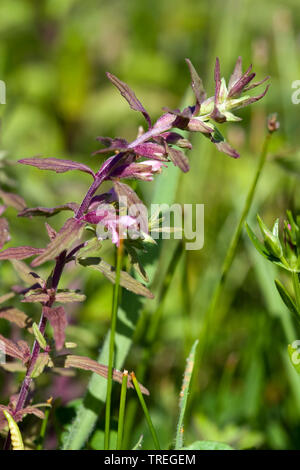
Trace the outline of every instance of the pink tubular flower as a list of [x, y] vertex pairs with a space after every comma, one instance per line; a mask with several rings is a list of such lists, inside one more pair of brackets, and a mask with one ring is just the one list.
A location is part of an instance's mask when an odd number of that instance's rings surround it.
[[121, 165], [112, 173], [111, 177], [125, 178], [132, 179], [138, 179], [146, 181], [152, 181], [154, 174], [162, 173], [161, 172], [163, 166], [168, 167], [164, 162], [157, 160], [148, 160], [143, 162], [135, 163], [131, 163], [128, 165]]
[[117, 214], [113, 206], [106, 204], [100, 204], [97, 210], [88, 212], [83, 218], [86, 221], [92, 224], [97, 225], [97, 233], [98, 239], [103, 240], [108, 238], [110, 233], [112, 241], [115, 245], [119, 246], [120, 242], [120, 239], [123, 239], [127, 237], [127, 228], [135, 229], [137, 223], [136, 219], [130, 216], [126, 215], [121, 216]]

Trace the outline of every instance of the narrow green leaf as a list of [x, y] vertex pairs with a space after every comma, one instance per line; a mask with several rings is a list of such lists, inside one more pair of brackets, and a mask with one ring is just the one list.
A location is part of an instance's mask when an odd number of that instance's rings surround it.
[[190, 353], [188, 357], [181, 390], [180, 394], [179, 409], [180, 407], [179, 421], [178, 419], [176, 438], [175, 445], [175, 449], [178, 450], [182, 448], [183, 444], [183, 439], [184, 427], [183, 423], [186, 410], [190, 384], [192, 376], [194, 366], [195, 356], [198, 340], [196, 340], [193, 345]]
[[300, 312], [298, 312], [297, 307], [295, 303], [288, 292], [284, 286], [279, 280], [275, 280], [275, 284], [278, 291], [283, 301], [289, 310], [295, 317], [299, 322], [300, 320]]
[[[110, 265], [100, 258], [96, 257], [88, 257], [90, 258], [79, 259], [78, 261], [82, 266], [86, 266], [101, 272], [102, 274], [114, 284], [116, 280], [116, 273], [115, 268]], [[144, 296], [148, 298], [155, 298], [151, 292], [147, 287], [140, 283], [132, 277], [125, 271], [121, 271], [120, 276], [120, 285], [126, 289], [136, 294]]]
[[46, 349], [47, 345], [46, 341], [44, 337], [40, 331], [38, 325], [34, 322], [32, 326], [33, 333], [35, 337], [36, 340], [42, 349]]

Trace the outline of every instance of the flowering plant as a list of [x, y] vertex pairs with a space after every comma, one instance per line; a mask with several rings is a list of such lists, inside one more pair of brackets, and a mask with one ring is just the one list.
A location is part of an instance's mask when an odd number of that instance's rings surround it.
[[[54, 207], [42, 207], [28, 208], [21, 197], [1, 189], [0, 194], [3, 204], [0, 208], [0, 248], [10, 241], [8, 222], [3, 216], [6, 206], [12, 206], [19, 211], [18, 217], [43, 216], [49, 218], [62, 211], [70, 211], [75, 214], [66, 220], [61, 229], [57, 233], [46, 221], [45, 226], [49, 239], [47, 246], [40, 248], [29, 246], [9, 247], [0, 252], [0, 260], [10, 260], [26, 286], [14, 288], [12, 292], [0, 298], [0, 303], [5, 303], [15, 295], [19, 295], [23, 303], [40, 303], [42, 310], [39, 326], [23, 312], [10, 306], [5, 306], [1, 310], [0, 317], [28, 330], [34, 337], [33, 349], [23, 340], [15, 342], [0, 335], [0, 347], [5, 354], [21, 362], [21, 367], [14, 363], [2, 364], [8, 370], [24, 370], [25, 376], [18, 396], [12, 396], [9, 405], [0, 405], [0, 429], [6, 427], [7, 412], [17, 424], [24, 416], [31, 413], [40, 418], [45, 417], [39, 406], [28, 403], [32, 380], [47, 370], [72, 367], [92, 371], [102, 376], [121, 382], [123, 377], [122, 373], [89, 358], [70, 354], [70, 345], [66, 343], [65, 332], [67, 320], [64, 303], [85, 301], [85, 297], [81, 292], [58, 287], [65, 266], [72, 262], [79, 266], [98, 270], [111, 281], [135, 293], [150, 298], [154, 297], [149, 288], [124, 271], [113, 268], [100, 257], [89, 256], [92, 252], [98, 255], [101, 250], [101, 241], [108, 232], [112, 241], [119, 249], [123, 247], [123, 240], [128, 229], [136, 235], [124, 242], [124, 246], [134, 267], [146, 282], [147, 276], [139, 261], [138, 252], [146, 248], [149, 239], [147, 235], [148, 220], [141, 210], [138, 215], [123, 214], [122, 198], [126, 198], [128, 207], [142, 205], [141, 200], [131, 186], [120, 180], [133, 179], [151, 181], [155, 175], [165, 170], [170, 162], [186, 173], [189, 169], [189, 162], [182, 149], [192, 149], [192, 143], [182, 136], [180, 131], [200, 132], [214, 144], [218, 150], [236, 158], [240, 156], [226, 141], [216, 126], [225, 122], [240, 120], [232, 113], [237, 109], [259, 100], [266, 94], [268, 87], [259, 96], [251, 97], [246, 93], [266, 80], [249, 85], [255, 75], [250, 68], [242, 74], [242, 62], [240, 56], [227, 86], [220, 74], [219, 59], [215, 62], [215, 95], [207, 99], [202, 82], [190, 60], [187, 61], [191, 76], [191, 83], [196, 102], [181, 111], [166, 109], [153, 125], [150, 116], [129, 86], [110, 73], [106, 76], [117, 88], [133, 110], [141, 112], [147, 123], [147, 131], [140, 128], [136, 139], [130, 143], [121, 138], [98, 137], [98, 141], [105, 146], [96, 151], [94, 155], [111, 154], [96, 172], [84, 164], [75, 161], [53, 158], [28, 158], [20, 160], [21, 164], [33, 166], [40, 169], [64, 173], [74, 169], [91, 175], [92, 183], [80, 204], [70, 202]], [[47, 262], [55, 263], [47, 279], [43, 279], [35, 269]], [[44, 335], [48, 320], [53, 330], [54, 344]], [[101, 184], [106, 181], [112, 181], [112, 189], [101, 193]], [[133, 387], [132, 379], [126, 375], [126, 386]], [[22, 260], [34, 257], [30, 267]], [[141, 391], [146, 395], [150, 392], [140, 384]], [[7, 449], [10, 443], [9, 438], [6, 444]]]

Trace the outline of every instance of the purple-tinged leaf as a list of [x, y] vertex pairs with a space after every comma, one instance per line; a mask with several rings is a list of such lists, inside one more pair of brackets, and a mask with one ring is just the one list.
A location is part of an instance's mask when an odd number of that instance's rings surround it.
[[16, 295], [12, 292], [7, 294], [6, 294], [2, 296], [0, 296], [0, 304], [1, 304], [14, 297]]
[[242, 92], [249, 82], [254, 78], [256, 74], [254, 73], [250, 73], [252, 69], [252, 65], [250, 65], [246, 72], [242, 75], [238, 81], [231, 87], [228, 93], [228, 98], [234, 97], [238, 97]]
[[2, 249], [6, 242], [7, 243], [11, 239], [9, 231], [9, 226], [8, 221], [4, 218], [0, 218], [0, 249]]
[[176, 115], [175, 117], [173, 113], [166, 112], [168, 113], [163, 114], [156, 122], [153, 127], [153, 129], [157, 129], [157, 134], [159, 134], [162, 132], [164, 132], [170, 129], [174, 126], [174, 122], [176, 121]]
[[114, 181], [114, 189], [118, 199], [122, 198], [126, 198], [127, 200], [128, 207], [129, 207], [134, 204], [135, 205], [143, 205], [143, 203], [135, 192], [131, 187], [124, 183], [122, 183], [118, 181]]
[[56, 237], [51, 241], [41, 255], [34, 259], [34, 261], [30, 264], [33, 266], [38, 266], [47, 261], [53, 259], [59, 255], [62, 251], [68, 249], [80, 236], [82, 229], [85, 223], [74, 218], [71, 218], [66, 221], [64, 225], [58, 233]]
[[189, 163], [188, 159], [185, 154], [181, 151], [173, 148], [172, 147], [168, 147], [168, 153], [169, 157], [175, 166], [177, 166], [184, 172], [188, 172], [190, 167], [189, 168]]
[[[91, 371], [107, 379], [108, 373], [108, 367], [93, 360], [88, 357], [73, 355], [67, 355], [65, 356], [59, 356], [55, 361], [55, 366], [57, 362], [59, 364], [64, 368], [68, 368], [72, 367], [85, 370]], [[123, 372], [113, 369], [112, 379], [122, 384]], [[139, 384], [143, 394], [149, 395], [149, 392], [143, 385]], [[128, 376], [127, 387], [130, 388], [134, 388], [130, 376]]]
[[216, 59], [214, 75], [215, 83], [215, 107], [218, 105], [219, 101], [219, 97], [221, 85], [220, 65], [220, 64], [218, 56]]
[[247, 92], [257, 87], [266, 81], [271, 77], [267, 76], [265, 78], [258, 82], [256, 82], [246, 87], [245, 87], [243, 91], [246, 92]]
[[160, 145], [156, 143], [147, 142], [136, 146], [134, 148], [134, 152], [139, 156], [147, 158], [156, 159], [162, 161], [166, 161], [166, 154], [164, 146]]
[[137, 98], [135, 94], [126, 83], [125, 83], [120, 80], [115, 76], [108, 72], [106, 74], [108, 78], [118, 89], [123, 97], [126, 99], [130, 106], [133, 110], [141, 112], [144, 116], [150, 128], [151, 128], [151, 120], [149, 115], [141, 103]]
[[233, 72], [229, 80], [228, 85], [228, 90], [230, 90], [237, 81], [241, 78], [242, 74], [242, 58], [243, 57], [239, 56], [235, 65], [234, 71]]
[[62, 291], [58, 290], [55, 297], [55, 301], [58, 302], [64, 303], [81, 302], [85, 301], [86, 297], [86, 296], [75, 291]]
[[188, 122], [187, 126], [187, 130], [191, 132], [200, 132], [206, 134], [211, 134], [212, 132], [212, 128], [207, 124], [201, 120], [197, 118], [193, 118]]
[[54, 308], [47, 307], [43, 307], [43, 312], [44, 316], [48, 319], [53, 329], [53, 334], [57, 350], [61, 350], [63, 348], [65, 341], [65, 330], [67, 326], [67, 319], [65, 310], [62, 306]]
[[27, 329], [31, 332], [32, 320], [25, 313], [15, 308], [11, 307], [6, 307], [8, 308], [4, 308], [0, 309], [0, 319], [4, 319], [8, 321], [17, 325], [18, 327]]
[[9, 260], [13, 259], [20, 260], [28, 258], [37, 255], [42, 254], [44, 250], [28, 246], [21, 246], [19, 247], [12, 247], [7, 249], [0, 252], [0, 260]]
[[[115, 268], [110, 265], [98, 257], [91, 257], [89, 258], [79, 259], [78, 262], [83, 266], [88, 267], [101, 272], [110, 282], [115, 283], [116, 279], [116, 275]], [[147, 287], [140, 283], [132, 277], [125, 271], [121, 271], [120, 278], [120, 285], [130, 291], [138, 295], [141, 295], [148, 298], [154, 298], [154, 296], [151, 292]]]
[[196, 103], [195, 114], [198, 114], [200, 110], [201, 104], [206, 98], [206, 93], [204, 89], [202, 81], [195, 69], [192, 63], [189, 59], [185, 59], [188, 65], [190, 71], [191, 79], [191, 85], [196, 98]]
[[32, 158], [23, 159], [19, 160], [19, 163], [36, 167], [42, 170], [51, 170], [57, 173], [62, 173], [73, 170], [77, 170], [91, 174], [94, 178], [95, 176], [94, 172], [87, 166], [83, 164], [69, 160], [65, 160], [56, 158], [39, 158], [36, 157]]
[[49, 294], [42, 291], [44, 290], [41, 289], [38, 289], [34, 290], [30, 290], [25, 294], [24, 299], [21, 300], [21, 302], [26, 303], [38, 303], [36, 302], [44, 303], [48, 302], [50, 298]]
[[57, 233], [55, 229], [53, 228], [46, 222], [45, 225], [48, 236], [50, 240], [50, 241], [54, 240], [55, 236], [56, 238]]
[[235, 109], [239, 109], [249, 105], [260, 100], [261, 99], [265, 96], [270, 86], [271, 85], [267, 85], [267, 86], [264, 91], [264, 92], [259, 95], [254, 97], [250, 97], [244, 101], [243, 100], [240, 104], [239, 103]]
[[32, 414], [41, 419], [45, 419], [45, 415], [43, 411], [34, 406], [28, 406], [15, 413], [14, 418], [16, 422], [18, 422], [22, 420], [25, 415]]
[[19, 217], [23, 217], [40, 216], [50, 217], [62, 211], [69, 210], [74, 211], [72, 212], [76, 213], [79, 207], [79, 205], [71, 202], [72, 203], [67, 203], [63, 205], [54, 207], [52, 208], [41, 207], [31, 208], [27, 208], [22, 211], [18, 214]]
[[1, 217], [4, 213], [6, 209], [6, 206], [4, 205], [0, 205], [0, 215]]
[[22, 341], [20, 341], [17, 343], [4, 337], [0, 334], [0, 351], [5, 355], [19, 359], [25, 364], [28, 360], [30, 356], [30, 351], [29, 347], [26, 342]]
[[0, 190], [0, 197], [3, 201], [5, 205], [12, 207], [18, 210], [23, 210], [26, 206], [26, 204], [24, 200], [21, 196], [11, 193], [6, 192], [2, 190]]
[[230, 144], [224, 141], [220, 141], [222, 142], [214, 142], [214, 143], [219, 151], [228, 155], [234, 158], [239, 158], [240, 156], [238, 152], [230, 146]]
[[97, 137], [97, 140], [101, 142], [107, 148], [101, 149], [100, 149], [94, 152], [93, 155], [106, 153], [111, 152], [115, 152], [116, 150], [123, 151], [127, 149], [129, 144], [125, 139], [117, 138], [113, 139], [108, 137]]
[[190, 141], [186, 139], [179, 134], [175, 132], [164, 132], [166, 133], [162, 133], [160, 137], [162, 137], [168, 143], [166, 144], [175, 145], [182, 148], [192, 149], [192, 145]]

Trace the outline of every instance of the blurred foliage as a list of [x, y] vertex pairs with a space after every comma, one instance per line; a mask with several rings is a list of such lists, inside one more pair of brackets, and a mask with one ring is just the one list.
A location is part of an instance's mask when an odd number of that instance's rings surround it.
[[[13, 164], [20, 158], [36, 155], [69, 158], [88, 163], [95, 169], [100, 165], [99, 159], [89, 155], [98, 148], [95, 138], [98, 134], [133, 139], [142, 121], [138, 114], [132, 112], [106, 78], [105, 71], [111, 71], [130, 85], [153, 117], [158, 116], [162, 106], [178, 107], [189, 87], [189, 74], [183, 58], [189, 57], [197, 68], [209, 93], [213, 92], [213, 64], [217, 54], [220, 58], [222, 74], [227, 78], [238, 55], [243, 57], [245, 67], [252, 62], [259, 79], [271, 75], [271, 89], [262, 101], [238, 113], [244, 121], [226, 125], [228, 139], [243, 157], [237, 162], [219, 153], [200, 136], [193, 139], [190, 173], [181, 176], [176, 203], [205, 203], [205, 245], [201, 251], [186, 252], [174, 275], [155, 346], [156, 353], [152, 360], [145, 385], [151, 390], [150, 412], [164, 449], [174, 442], [180, 385], [187, 353], [200, 332], [202, 319], [246, 194], [263, 140], [267, 114], [277, 111], [281, 125], [280, 131], [274, 137], [270, 157], [259, 185], [250, 221], [258, 210], [269, 225], [277, 217], [283, 218], [286, 210], [299, 211], [298, 165], [290, 162], [298, 154], [299, 108], [291, 102], [293, 80], [300, 80], [300, 13], [298, 0], [231, 0], [225, 1], [135, 0], [106, 2], [97, 0], [3, 0], [0, 4], [0, 77], [7, 85], [6, 105], [0, 105], [1, 125], [1, 149], [6, 151], [10, 164], [5, 177], [0, 167], [1, 185], [24, 196], [29, 208], [38, 205], [50, 206], [80, 200], [89, 183], [88, 176], [74, 173], [57, 175]], [[289, 283], [284, 272], [274, 274], [274, 267], [257, 258], [247, 237], [241, 243], [222, 298], [206, 342], [204, 360], [200, 368], [195, 367], [194, 391], [185, 425], [186, 445], [198, 440], [222, 441], [236, 448], [300, 448], [300, 382], [288, 359], [287, 344], [298, 338], [298, 332], [272, 283], [275, 276]], [[99, 274], [68, 269], [64, 275], [62, 285], [81, 289], [88, 295], [86, 304], [69, 308], [69, 340], [77, 342], [79, 353], [96, 357], [109, 324], [112, 288]], [[53, 384], [43, 375], [37, 381], [37, 399], [46, 400], [51, 394], [56, 399], [47, 446], [52, 448], [74, 415], [65, 403], [83, 396], [87, 375], [83, 373], [72, 377], [56, 378]], [[15, 211], [11, 208], [8, 213], [12, 236], [10, 245], [27, 244], [42, 246], [47, 240], [42, 220], [15, 218]], [[152, 444], [143, 416], [139, 413], [129, 444], [132, 448], [143, 434], [143, 448], [151, 448]], [[0, 263], [0, 296], [18, 281], [9, 263]], [[16, 392], [21, 379], [0, 372], [1, 403], [12, 392]], [[136, 368], [140, 359], [141, 344], [134, 344], [125, 368]], [[172, 242], [166, 242], [156, 286], [161, 282]], [[96, 449], [103, 430], [103, 415], [88, 446]], [[148, 183], [139, 185], [138, 190], [149, 202], [154, 186]], [[50, 220], [57, 229], [65, 218], [62, 214]], [[38, 321], [39, 307], [24, 307]], [[112, 260], [112, 249], [104, 244], [104, 259]], [[9, 326], [1, 319], [0, 332], [6, 335]], [[18, 338], [19, 332], [13, 328], [11, 337]], [[288, 164], [275, 164], [286, 156]], [[31, 426], [31, 417], [21, 427]], [[135, 400], [133, 392], [129, 391], [128, 396]], [[116, 386], [116, 404], [119, 391]]]

